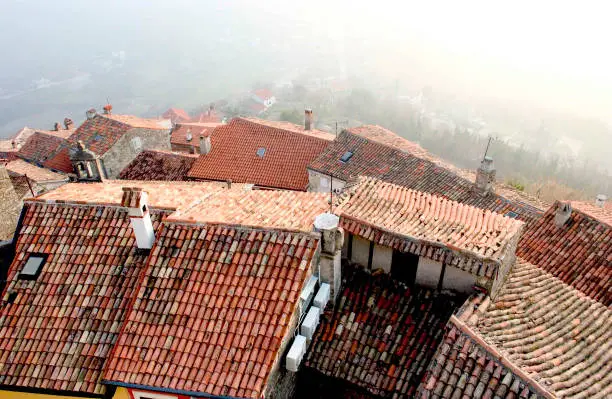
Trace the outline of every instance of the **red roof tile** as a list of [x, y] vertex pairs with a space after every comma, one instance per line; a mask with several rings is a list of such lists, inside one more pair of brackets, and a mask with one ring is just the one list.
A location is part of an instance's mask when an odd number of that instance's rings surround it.
[[131, 115], [105, 114], [103, 117], [114, 120], [121, 123], [128, 125], [133, 128], [153, 129], [158, 130], [168, 130], [172, 128], [171, 121], [167, 119], [143, 118]]
[[272, 92], [268, 89], [264, 89], [266, 88], [262, 89], [258, 89], [253, 92], [253, 94], [263, 100], [269, 99], [270, 98], [274, 96]]
[[[171, 144], [195, 146], [198, 153], [199, 151], [199, 146], [200, 136], [204, 136], [206, 137], [210, 136], [215, 128], [221, 125], [221, 123], [181, 123], [176, 125], [171, 134]], [[188, 134], [191, 134], [191, 139], [188, 141]]]
[[593, 218], [612, 226], [612, 202], [608, 201], [602, 206], [599, 206], [591, 202], [579, 201], [572, 201], [571, 204], [573, 208], [578, 210], [592, 217]]
[[162, 113], [162, 117], [166, 119], [170, 119], [173, 123], [179, 123], [190, 122], [191, 118], [184, 109], [176, 108], [169, 108], [163, 115]]
[[44, 167], [66, 173], [74, 173], [73, 166], [69, 156], [69, 147], [70, 145], [68, 141], [64, 141], [58, 148], [51, 157], [48, 158], [46, 162], [42, 163]]
[[297, 306], [297, 300], [305, 280], [311, 272], [310, 265], [318, 245], [318, 238], [312, 234], [277, 232], [217, 226], [185, 226], [169, 223], [164, 225], [157, 244], [152, 250], [151, 260], [132, 310], [106, 368], [104, 378], [108, 381], [224, 396], [259, 398], [263, 395], [269, 375], [280, 359], [281, 342], [289, 337], [289, 321]]
[[208, 180], [231, 180], [235, 182], [253, 183], [259, 186], [306, 191], [308, 183], [307, 165], [323, 150], [333, 136], [319, 131], [306, 131], [298, 126], [286, 123], [264, 121], [253, 119], [236, 118], [229, 123], [216, 128], [211, 138], [212, 148], [209, 154], [201, 155], [190, 172], [189, 177]]
[[32, 135], [28, 139], [18, 152], [18, 156], [29, 161], [40, 165], [44, 164], [47, 160], [55, 154], [59, 146], [66, 141], [64, 138], [54, 135], [37, 131]]
[[145, 150], [140, 153], [131, 163], [122, 170], [118, 177], [120, 180], [155, 180], [178, 181], [186, 180], [187, 174], [193, 165], [198, 156], [183, 153], [179, 153], [155, 150]]
[[[471, 257], [490, 261], [498, 265], [507, 254], [512, 242], [516, 240], [521, 231], [523, 223], [515, 219], [425, 193], [420, 192], [372, 178], [362, 177], [340, 197], [334, 212], [341, 217], [341, 226], [347, 231], [383, 245], [394, 247], [405, 241], [420, 242], [437, 246], [442, 245]], [[476, 274], [492, 276], [493, 270]]]
[[[136, 252], [127, 211], [115, 208], [91, 206], [80, 207], [46, 204], [26, 204], [23, 226], [17, 242], [16, 256], [9, 270], [8, 283], [3, 295], [0, 315], [0, 385], [97, 394], [103, 394], [105, 389], [100, 382], [102, 368], [128, 310], [132, 293], [137, 289], [139, 276], [146, 258]], [[22, 280], [17, 277], [31, 253], [44, 253], [49, 255], [36, 280]], [[6, 302], [12, 294], [17, 296], [12, 303]], [[157, 225], [158, 214], [154, 213], [152, 217]]]
[[412, 397], [430, 360], [443, 336], [444, 326], [454, 309], [463, 302], [459, 298], [448, 295], [441, 295], [432, 290], [417, 287], [412, 290], [395, 281], [386, 274], [369, 275], [352, 267], [343, 268], [343, 287], [335, 308], [326, 310], [305, 359], [305, 365], [331, 377], [341, 379], [364, 388], [373, 393], [385, 397]]
[[547, 211], [543, 217], [526, 229], [519, 243], [517, 254], [529, 262], [540, 267], [563, 281], [607, 306], [612, 305], [612, 226], [593, 217], [577, 209], [573, 210], [569, 219], [562, 227], [557, 227], [554, 222], [555, 214], [562, 203], [557, 202]]
[[[495, 300], [476, 295], [467, 302], [458, 318], [451, 318], [451, 328], [435, 359], [429, 367], [428, 376], [421, 387], [425, 397], [438, 394], [444, 397], [455, 395], [479, 396], [485, 390], [493, 369], [498, 370], [497, 389], [506, 389], [496, 394], [501, 398], [515, 398], [520, 395], [535, 395], [553, 398], [609, 398], [612, 394], [612, 365], [610, 357], [612, 346], [612, 310], [590, 298], [538, 267], [519, 259]], [[506, 380], [505, 388], [498, 384]]]
[[[409, 151], [407, 145], [399, 145], [395, 142], [405, 140], [397, 136], [390, 138], [386, 136], [390, 131], [376, 128], [374, 133], [368, 133], [368, 129], [362, 128], [355, 134], [345, 130], [338, 135], [334, 142], [325, 148], [318, 157], [309, 164], [308, 169], [332, 176], [344, 181], [349, 181], [359, 176], [369, 176], [420, 191], [427, 192], [476, 207], [487, 209], [502, 214], [512, 211], [517, 214], [518, 219], [529, 222], [538, 218], [542, 213], [540, 202], [511, 190], [502, 190], [498, 193], [482, 196], [474, 188], [474, 178], [468, 179], [455, 168], [444, 162], [434, 161], [432, 157], [423, 155], [420, 151]], [[349, 150], [353, 155], [346, 163], [339, 160]]]
[[68, 176], [54, 172], [48, 169], [42, 168], [25, 161], [20, 159], [9, 162], [6, 166], [7, 170], [12, 174], [26, 176], [30, 179], [36, 182], [65, 181], [68, 181]]

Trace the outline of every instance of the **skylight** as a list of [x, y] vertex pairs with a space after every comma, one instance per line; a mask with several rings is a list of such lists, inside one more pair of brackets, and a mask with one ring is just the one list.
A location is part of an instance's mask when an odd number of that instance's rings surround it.
[[261, 158], [263, 158], [265, 154], [266, 149], [264, 148], [258, 148], [257, 152], [257, 156]]
[[39, 274], [46, 259], [46, 255], [42, 254], [31, 254], [28, 259], [26, 263], [22, 269], [19, 275], [19, 279], [36, 279]]
[[504, 215], [511, 218], [515, 218], [515, 219], [519, 216], [516, 212], [510, 211], [508, 212]]
[[349, 161], [352, 157], [354, 152], [348, 151], [344, 153], [340, 159], [341, 162], [345, 163]]

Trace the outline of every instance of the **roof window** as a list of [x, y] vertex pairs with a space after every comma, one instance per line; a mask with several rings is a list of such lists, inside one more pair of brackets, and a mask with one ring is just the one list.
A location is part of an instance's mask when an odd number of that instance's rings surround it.
[[33, 280], [37, 278], [40, 273], [43, 266], [47, 258], [47, 254], [30, 254], [26, 263], [22, 269], [19, 275], [19, 279], [28, 280]]
[[344, 153], [340, 159], [341, 162], [345, 163], [349, 161], [352, 157], [354, 152], [348, 151]]
[[257, 152], [257, 156], [261, 158], [263, 158], [265, 154], [266, 149], [264, 148], [258, 148]]
[[519, 216], [518, 213], [511, 211], [510, 211], [506, 213], [505, 216], [516, 219]]

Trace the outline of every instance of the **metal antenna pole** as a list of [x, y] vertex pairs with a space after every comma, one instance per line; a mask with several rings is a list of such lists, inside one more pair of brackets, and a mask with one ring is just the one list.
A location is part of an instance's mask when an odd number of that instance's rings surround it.
[[493, 137], [491, 136], [489, 136], [489, 138], [485, 152], [483, 158], [483, 162], [486, 157], [488, 152], [488, 150], [490, 145]]

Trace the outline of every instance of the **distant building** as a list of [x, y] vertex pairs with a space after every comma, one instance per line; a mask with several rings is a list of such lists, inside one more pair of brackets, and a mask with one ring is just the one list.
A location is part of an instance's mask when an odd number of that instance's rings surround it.
[[175, 125], [171, 134], [171, 147], [172, 151], [178, 151], [192, 154], [196, 154], [200, 152], [200, 138], [205, 136], [209, 138], [215, 128], [222, 124], [218, 122], [212, 123], [183, 123]]
[[163, 115], [162, 113], [162, 118], [171, 120], [172, 124], [191, 122], [191, 118], [185, 110], [178, 108], [169, 108]]
[[49, 169], [40, 167], [20, 159], [7, 162], [6, 168], [10, 176], [16, 191], [20, 194], [20, 198], [28, 198], [57, 188], [64, 184], [68, 183], [70, 179], [68, 175], [54, 172]]
[[191, 120], [191, 122], [198, 123], [219, 123], [223, 120], [215, 108], [215, 103], [211, 103], [208, 108], [204, 111], [194, 116]]
[[256, 102], [263, 105], [266, 109], [276, 103], [276, 99], [274, 95], [270, 90], [266, 89], [256, 89], [251, 94], [251, 98]]

